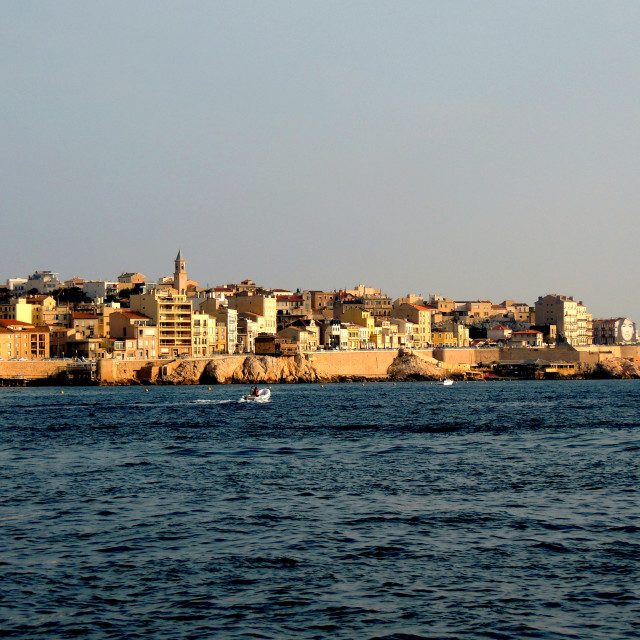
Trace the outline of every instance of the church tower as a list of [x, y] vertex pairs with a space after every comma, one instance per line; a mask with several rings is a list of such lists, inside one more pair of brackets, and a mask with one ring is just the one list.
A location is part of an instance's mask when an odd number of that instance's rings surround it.
[[187, 283], [187, 276], [185, 264], [185, 261], [182, 256], [181, 250], [180, 249], [175, 260], [174, 281], [173, 288], [177, 290], [178, 294], [182, 295], [186, 295]]

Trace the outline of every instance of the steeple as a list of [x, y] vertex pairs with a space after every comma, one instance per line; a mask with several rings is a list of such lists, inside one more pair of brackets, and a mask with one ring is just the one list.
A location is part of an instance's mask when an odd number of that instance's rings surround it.
[[179, 250], [175, 262], [174, 279], [173, 288], [177, 290], [178, 294], [182, 295], [186, 295], [187, 278], [185, 262], [182, 256], [181, 250]]

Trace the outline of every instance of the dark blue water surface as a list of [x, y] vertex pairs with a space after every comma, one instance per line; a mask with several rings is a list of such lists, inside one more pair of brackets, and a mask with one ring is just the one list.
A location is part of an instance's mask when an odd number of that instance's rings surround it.
[[14, 638], [311, 639], [506, 638], [640, 638], [640, 381], [612, 381], [463, 383], [448, 387], [428, 383], [273, 386], [270, 403], [238, 403], [247, 386], [205, 387], [0, 389], [0, 636]]

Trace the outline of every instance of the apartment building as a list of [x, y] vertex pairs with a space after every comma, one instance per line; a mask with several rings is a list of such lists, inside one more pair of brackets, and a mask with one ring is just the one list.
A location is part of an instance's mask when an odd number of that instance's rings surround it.
[[593, 334], [593, 344], [608, 345], [631, 344], [637, 341], [636, 325], [633, 321], [625, 317], [616, 317], [618, 318], [598, 319], [594, 319], [592, 324]]
[[210, 355], [216, 351], [216, 318], [208, 314], [201, 311], [194, 311], [192, 318], [193, 327], [192, 328], [192, 355], [197, 356], [205, 356]]
[[575, 301], [572, 296], [567, 296], [555, 294], [549, 294], [539, 297], [535, 304], [535, 310], [536, 326], [548, 326], [555, 325], [558, 339], [567, 343], [572, 346], [587, 346], [593, 343], [591, 318], [582, 302]]
[[236, 310], [238, 314], [247, 313], [253, 314], [260, 316], [264, 319], [261, 323], [260, 331], [271, 335], [275, 335], [277, 331], [277, 296], [270, 294], [256, 293], [249, 291], [241, 291], [227, 298], [228, 308]]
[[154, 325], [151, 318], [139, 312], [124, 309], [116, 310], [110, 314], [110, 331], [111, 345], [113, 356], [123, 358], [153, 359], [158, 357], [158, 346], [159, 342], [158, 327]]
[[219, 298], [211, 297], [204, 299], [200, 304], [200, 311], [206, 313], [215, 320], [217, 336], [215, 341], [216, 345], [213, 349], [219, 353], [225, 353], [234, 354], [238, 349], [238, 312], [225, 306]]
[[0, 323], [0, 358], [5, 360], [22, 359], [31, 360], [48, 358], [50, 354], [50, 336], [48, 330], [25, 322], [2, 319]]
[[158, 355], [176, 357], [180, 355], [192, 356], [192, 317], [193, 313], [191, 300], [187, 300], [186, 295], [174, 293], [170, 290], [155, 290], [146, 294], [133, 294], [130, 299], [130, 309], [151, 318], [154, 325], [158, 326]]
[[428, 348], [432, 342], [431, 329], [431, 321], [432, 309], [424, 305], [410, 304], [402, 304], [392, 309], [392, 317], [409, 321], [413, 324], [413, 346], [418, 349], [423, 348]]

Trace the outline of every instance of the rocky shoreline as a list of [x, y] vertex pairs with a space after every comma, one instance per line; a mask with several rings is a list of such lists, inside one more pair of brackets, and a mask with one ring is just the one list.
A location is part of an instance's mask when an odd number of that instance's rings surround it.
[[291, 383], [323, 383], [369, 381], [442, 380], [445, 376], [445, 372], [436, 365], [409, 354], [399, 354], [383, 376], [345, 375], [329, 375], [319, 372], [310, 361], [300, 355], [290, 358], [276, 358], [268, 356], [249, 355], [245, 357], [215, 361], [202, 362], [190, 360], [185, 360], [157, 382], [164, 384], [268, 384]]
[[[449, 376], [461, 380], [514, 378], [510, 376], [471, 377], [465, 371], [445, 370], [434, 362], [430, 362], [409, 352], [400, 351], [384, 375], [354, 375], [328, 374], [319, 372], [309, 360], [302, 356], [283, 358], [253, 355], [217, 360], [184, 360], [162, 375], [153, 375], [152, 370], [145, 376], [132, 377], [105, 384], [135, 385], [140, 384], [191, 385], [206, 384], [216, 385], [233, 384], [287, 384], [310, 383], [363, 382], [440, 381]], [[640, 378], [640, 366], [623, 358], [609, 357], [596, 364], [580, 363], [573, 373], [556, 376], [562, 379], [623, 379]], [[539, 375], [521, 376], [521, 379], [541, 379]]]

